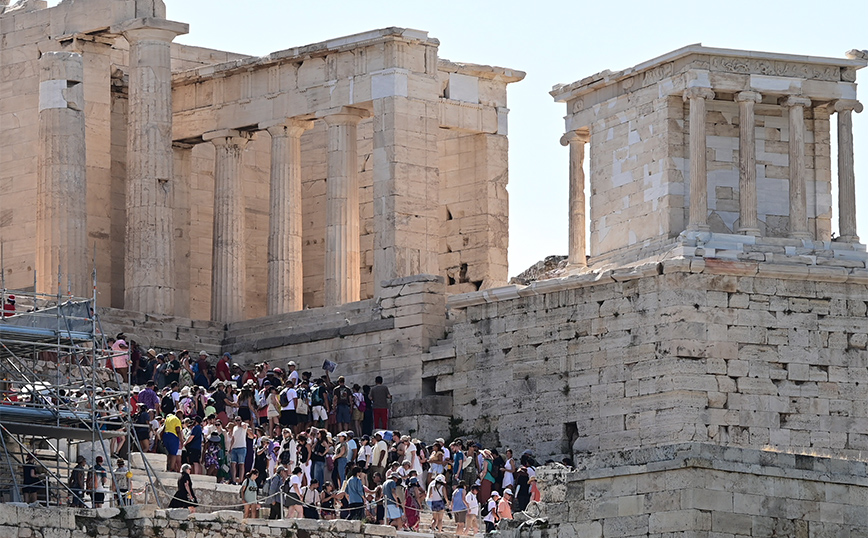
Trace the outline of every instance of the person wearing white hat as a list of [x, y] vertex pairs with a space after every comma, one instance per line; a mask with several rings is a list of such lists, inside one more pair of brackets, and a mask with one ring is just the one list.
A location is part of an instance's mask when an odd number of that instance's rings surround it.
[[437, 532], [443, 532], [443, 517], [448, 499], [446, 491], [446, 480], [444, 474], [438, 474], [428, 487], [426, 499], [433, 514], [431, 530]]
[[483, 519], [486, 529], [486, 533], [492, 532], [495, 528], [496, 523], [498, 520], [497, 511], [498, 507], [498, 503], [500, 500], [500, 494], [496, 491], [492, 491], [490, 498], [487, 502], [487, 509]]
[[498, 503], [497, 512], [497, 516], [498, 520], [503, 519], [513, 519], [511, 504], [512, 498], [512, 491], [509, 487], [504, 490], [503, 496]]

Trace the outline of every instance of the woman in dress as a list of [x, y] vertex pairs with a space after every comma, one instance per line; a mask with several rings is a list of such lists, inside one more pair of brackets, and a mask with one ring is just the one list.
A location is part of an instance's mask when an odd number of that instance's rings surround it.
[[242, 482], [240, 494], [243, 502], [244, 518], [259, 518], [259, 506], [257, 500], [257, 494], [259, 487], [257, 480], [259, 476], [259, 471], [254, 469], [247, 474]]
[[190, 512], [195, 512], [195, 506], [199, 503], [193, 490], [190, 474], [191, 465], [185, 464], [181, 466], [181, 474], [177, 484], [177, 490], [169, 505], [169, 508], [189, 508]]
[[250, 428], [256, 427], [254, 425], [253, 417], [256, 407], [252, 385], [253, 384], [245, 384], [238, 397], [238, 415], [243, 421], [247, 422]]
[[503, 475], [502, 482], [502, 488], [504, 489], [513, 487], [514, 481], [514, 473], [516, 470], [516, 463], [514, 459], [512, 450], [508, 448], [505, 453], [505, 461], [502, 470]]
[[279, 398], [279, 392], [276, 388], [269, 386], [267, 389], [267, 415], [271, 431], [280, 427], [279, 420], [281, 408]]
[[406, 520], [406, 524], [409, 529], [418, 532], [420, 523], [420, 515], [422, 508], [425, 504], [425, 493], [417, 478], [414, 477], [409, 480], [407, 489], [405, 510]]

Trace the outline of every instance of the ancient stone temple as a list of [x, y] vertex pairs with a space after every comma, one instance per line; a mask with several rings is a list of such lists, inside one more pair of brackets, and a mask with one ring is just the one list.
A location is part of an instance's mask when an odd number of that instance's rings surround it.
[[552, 89], [554, 99], [567, 105], [564, 145], [569, 146], [570, 236], [567, 268], [527, 285], [507, 285], [507, 86], [524, 78], [522, 71], [441, 60], [437, 40], [420, 30], [388, 28], [254, 57], [173, 43], [188, 26], [168, 20], [161, 0], [66, 0], [49, 10], [40, 0], [26, 0], [0, 13], [0, 227], [6, 288], [87, 294], [95, 264], [97, 298], [106, 332], [122, 331], [159, 350], [195, 346], [245, 363], [297, 361], [300, 369], [318, 371], [326, 358], [338, 363], [342, 375], [364, 384], [381, 374], [394, 395], [393, 426], [424, 438], [469, 436], [490, 446], [532, 449], [542, 459], [576, 458], [579, 471], [540, 470], [547, 528], [503, 528], [513, 536], [863, 536], [868, 534], [868, 403], [868, 255], [856, 232], [853, 114], [863, 111], [856, 94], [856, 71], [868, 65], [865, 53], [823, 58], [689, 46], [622, 71], [607, 71]]

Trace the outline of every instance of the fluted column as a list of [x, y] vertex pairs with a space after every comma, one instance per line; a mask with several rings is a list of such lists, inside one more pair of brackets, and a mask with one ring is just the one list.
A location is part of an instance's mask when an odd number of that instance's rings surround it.
[[301, 310], [303, 306], [302, 218], [301, 137], [304, 131], [314, 126], [312, 121], [289, 120], [270, 126], [259, 125], [271, 134], [270, 204], [268, 250], [267, 314], [272, 315]]
[[125, 309], [174, 315], [175, 277], [174, 254], [172, 117], [171, 65], [170, 52], [171, 41], [178, 35], [187, 33], [188, 25], [161, 19], [145, 18], [128, 21], [112, 31], [121, 32], [129, 43], [129, 80], [126, 205], [125, 275]]
[[[44, 52], [39, 61], [40, 80], [39, 91], [39, 132], [36, 237], [37, 247], [37, 292], [45, 293], [70, 292], [77, 296], [90, 296], [91, 282], [87, 251], [87, 217], [84, 96], [82, 55], [74, 52]], [[58, 269], [62, 274], [58, 291]]]
[[709, 88], [694, 87], [685, 90], [683, 97], [685, 101], [689, 101], [689, 119], [690, 127], [689, 142], [690, 164], [690, 200], [688, 230], [693, 231], [708, 231], [707, 216], [708, 211], [707, 196], [707, 175], [706, 152], [707, 147], [706, 132], [706, 99], [714, 99], [715, 93]]
[[205, 134], [204, 139], [213, 143], [215, 147], [213, 241], [211, 292], [211, 320], [229, 323], [244, 319], [245, 275], [244, 208], [242, 184], [242, 155], [247, 142], [252, 138], [250, 134], [232, 130], [225, 130]]
[[811, 235], [808, 230], [808, 225], [806, 191], [806, 180], [807, 172], [805, 166], [805, 132], [804, 107], [811, 105], [811, 99], [795, 96], [781, 97], [779, 103], [788, 109], [789, 119], [789, 223], [790, 237], [800, 239], [810, 239]]
[[328, 127], [327, 182], [325, 277], [325, 305], [329, 306], [358, 301], [360, 296], [359, 189], [357, 171], [358, 166], [357, 145], [357, 125], [368, 112], [345, 108], [341, 112], [324, 116]]
[[852, 112], [860, 113], [864, 106], [857, 100], [837, 100], [833, 107], [837, 115], [838, 159], [838, 190], [839, 222], [839, 241], [846, 242], [860, 242], [857, 233], [855, 191], [854, 150]]
[[739, 104], [740, 137], [739, 142], [739, 190], [740, 212], [738, 233], [756, 236], [760, 235], [758, 219], [756, 173], [755, 111], [755, 104], [761, 102], [762, 97], [759, 93], [751, 91], [744, 91], [736, 94], [736, 100]]
[[589, 132], [570, 131], [561, 138], [561, 145], [569, 145], [570, 154], [569, 177], [569, 239], [568, 264], [583, 267], [587, 266], [585, 195], [585, 176], [583, 166], [585, 151], [585, 145], [589, 140]]

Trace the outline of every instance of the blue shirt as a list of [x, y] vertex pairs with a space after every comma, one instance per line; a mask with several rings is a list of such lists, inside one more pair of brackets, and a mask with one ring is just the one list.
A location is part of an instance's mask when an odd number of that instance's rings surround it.
[[347, 480], [347, 484], [346, 491], [348, 495], [348, 501], [352, 504], [364, 503], [364, 488], [360, 478], [354, 476]]
[[384, 483], [383, 488], [383, 494], [386, 500], [386, 505], [397, 505], [394, 495], [397, 485], [391, 478]]
[[194, 439], [187, 446], [192, 449], [197, 450], [202, 450], [202, 444], [203, 432], [201, 424], [197, 424], [191, 429], [190, 434]]

